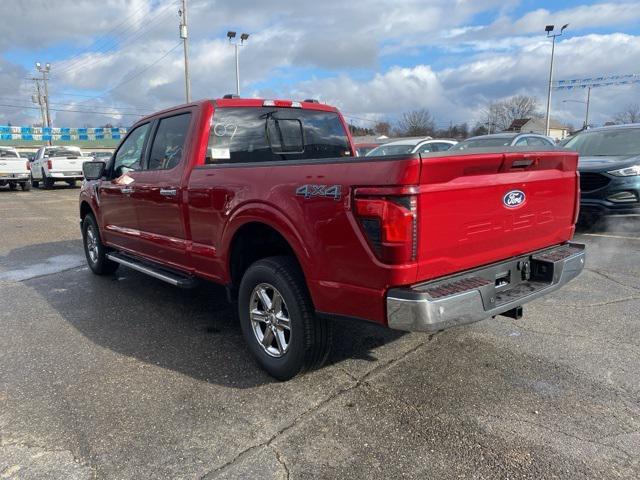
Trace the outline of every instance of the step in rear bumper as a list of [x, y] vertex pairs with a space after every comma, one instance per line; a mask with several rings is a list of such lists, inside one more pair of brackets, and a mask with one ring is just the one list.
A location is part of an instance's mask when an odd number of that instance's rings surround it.
[[[585, 259], [585, 248], [583, 244], [569, 243], [450, 277], [405, 288], [393, 288], [387, 292], [387, 318], [389, 327], [400, 330], [433, 332], [455, 326], [474, 322], [501, 314], [558, 289], [580, 274], [584, 267]], [[528, 277], [523, 272], [528, 261], [530, 273]], [[508, 279], [507, 284], [500, 279]]]

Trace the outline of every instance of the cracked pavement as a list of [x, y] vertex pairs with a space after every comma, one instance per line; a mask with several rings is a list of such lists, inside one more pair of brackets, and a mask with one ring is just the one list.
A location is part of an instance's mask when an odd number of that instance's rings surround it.
[[587, 270], [565, 288], [526, 306], [522, 321], [502, 317], [430, 335], [396, 332], [363, 323], [336, 323], [335, 348], [327, 367], [282, 384], [264, 374], [250, 358], [222, 288], [207, 284], [192, 291], [179, 290], [124, 268], [113, 278], [96, 278], [83, 264], [77, 216], [77, 190], [59, 187], [51, 191], [0, 192], [0, 478], [43, 479], [182, 478], [186, 479], [385, 478], [639, 478], [640, 467], [640, 219], [612, 219], [603, 230], [579, 233], [576, 239], [588, 245]]

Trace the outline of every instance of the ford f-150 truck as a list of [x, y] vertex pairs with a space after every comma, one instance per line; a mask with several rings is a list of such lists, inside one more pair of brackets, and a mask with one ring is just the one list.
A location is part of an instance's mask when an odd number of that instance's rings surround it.
[[80, 214], [85, 254], [92, 272], [111, 275], [121, 264], [177, 286], [190, 288], [198, 278], [226, 285], [229, 299], [237, 303], [242, 332], [251, 352], [268, 372], [279, 379], [287, 379], [306, 369], [321, 365], [328, 355], [332, 337], [332, 319], [362, 319], [400, 330], [430, 332], [499, 315], [520, 318], [523, 304], [559, 288], [580, 273], [584, 265], [584, 246], [571, 242], [578, 210], [579, 188], [576, 153], [551, 147], [531, 150], [516, 148], [357, 158], [344, 120], [335, 108], [312, 101], [243, 99], [231, 97], [201, 101], [169, 109], [142, 119], [131, 128], [108, 164], [93, 161], [84, 165], [85, 179], [80, 194]]
[[75, 186], [77, 181], [83, 179], [82, 166], [84, 162], [93, 160], [93, 158], [84, 156], [79, 147], [69, 146], [43, 146], [38, 151], [34, 159], [31, 163], [31, 178], [33, 186], [37, 187], [42, 183], [43, 188], [51, 188], [55, 182], [63, 181], [71, 186]]
[[29, 161], [25, 158], [21, 158], [16, 149], [12, 147], [6, 147], [0, 146], [0, 186], [9, 185], [10, 190], [16, 190], [19, 184], [24, 191], [31, 189], [29, 166]]

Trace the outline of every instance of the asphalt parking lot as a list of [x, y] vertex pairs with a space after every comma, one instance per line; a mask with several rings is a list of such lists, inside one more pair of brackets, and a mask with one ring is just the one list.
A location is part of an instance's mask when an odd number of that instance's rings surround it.
[[58, 186], [52, 191], [0, 192], [0, 478], [74, 479], [97, 478], [513, 478], [640, 478], [640, 219], [614, 219], [603, 228], [578, 234], [577, 240], [588, 244], [587, 270], [562, 290], [526, 306], [523, 320], [499, 318], [435, 334], [404, 334], [364, 324], [337, 323], [334, 352], [327, 367], [285, 383], [277, 383], [259, 369], [246, 351], [239, 327], [220, 287], [205, 285], [193, 291], [181, 291], [122, 267], [114, 278], [96, 278], [84, 265], [77, 214], [77, 190]]

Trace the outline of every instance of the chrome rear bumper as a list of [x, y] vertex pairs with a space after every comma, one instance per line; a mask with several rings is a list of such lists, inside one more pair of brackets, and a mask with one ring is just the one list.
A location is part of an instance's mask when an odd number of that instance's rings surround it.
[[585, 248], [583, 244], [568, 243], [510, 260], [442, 279], [416, 285], [411, 287], [390, 289], [387, 294], [387, 318], [389, 327], [397, 330], [432, 332], [455, 326], [474, 322], [505, 313], [526, 303], [558, 289], [580, 274], [584, 267], [585, 257]]

